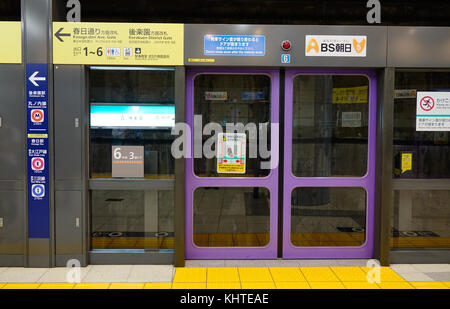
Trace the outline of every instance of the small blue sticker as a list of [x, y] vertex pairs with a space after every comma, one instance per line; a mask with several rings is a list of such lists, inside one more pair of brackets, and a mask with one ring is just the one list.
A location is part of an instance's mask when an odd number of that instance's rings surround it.
[[290, 62], [290, 54], [282, 54], [281, 57], [281, 63], [285, 64], [289, 64]]
[[265, 96], [264, 95], [264, 91], [245, 91], [247, 92], [242, 92], [242, 100], [263, 100]]

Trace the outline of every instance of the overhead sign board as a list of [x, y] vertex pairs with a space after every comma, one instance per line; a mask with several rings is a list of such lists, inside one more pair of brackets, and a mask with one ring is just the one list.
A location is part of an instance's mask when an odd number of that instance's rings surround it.
[[0, 22], [0, 36], [2, 40], [2, 44], [0, 44], [0, 63], [12, 63], [10, 64], [18, 63], [22, 63], [22, 45], [21, 26], [21, 22]]
[[183, 65], [183, 52], [184, 28], [183, 24], [145, 23], [81, 23], [53, 22], [53, 64], [79, 64], [102, 65]]
[[366, 57], [367, 45], [367, 36], [335, 35], [306, 35], [305, 40], [305, 56], [316, 56], [339, 57]]
[[417, 92], [416, 121], [416, 131], [450, 131], [450, 92]]

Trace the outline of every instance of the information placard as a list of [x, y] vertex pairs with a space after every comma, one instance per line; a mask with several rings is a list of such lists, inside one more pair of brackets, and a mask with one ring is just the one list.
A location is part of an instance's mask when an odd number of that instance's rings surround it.
[[417, 92], [416, 127], [416, 131], [450, 131], [450, 92]]
[[368, 103], [368, 86], [359, 86], [357, 87], [335, 88], [333, 88], [332, 92], [333, 98], [332, 100], [333, 104], [351, 104], [364, 103]]
[[47, 64], [26, 64], [27, 114], [27, 149], [28, 171], [28, 237], [33, 238], [49, 238], [49, 157], [48, 153], [49, 149], [48, 140], [48, 69]]
[[217, 154], [217, 173], [226, 173], [245, 174], [246, 168], [246, 133], [218, 133]]
[[204, 35], [204, 55], [207, 56], [265, 56], [265, 35], [219, 35], [215, 34], [213, 35]]
[[58, 64], [76, 64], [111, 65], [183, 65], [184, 37], [184, 24], [150, 23], [79, 23], [53, 22], [53, 63]]
[[112, 177], [144, 177], [144, 146], [124, 146], [112, 146]]

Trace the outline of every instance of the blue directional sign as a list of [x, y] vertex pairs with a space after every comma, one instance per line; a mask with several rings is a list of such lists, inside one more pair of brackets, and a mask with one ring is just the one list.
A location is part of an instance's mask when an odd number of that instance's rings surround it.
[[204, 55], [207, 56], [265, 56], [265, 35], [204, 35]]
[[48, 153], [49, 149], [48, 138], [48, 64], [27, 64], [26, 68], [27, 100], [27, 143], [28, 177], [28, 238], [49, 238], [49, 158]]

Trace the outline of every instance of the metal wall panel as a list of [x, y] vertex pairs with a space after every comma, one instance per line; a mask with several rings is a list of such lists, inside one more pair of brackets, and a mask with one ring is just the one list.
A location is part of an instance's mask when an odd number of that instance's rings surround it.
[[[22, 21], [23, 33], [24, 62], [27, 64], [45, 64], [51, 61], [50, 41], [51, 33], [51, 0], [21, 0]], [[29, 267], [49, 267], [54, 266], [54, 216], [54, 184], [53, 169], [54, 165], [53, 142], [53, 87], [53, 71], [49, 67], [48, 74], [48, 117], [49, 135], [48, 140], [49, 154], [49, 193], [49, 211], [48, 215], [43, 213], [39, 214], [47, 216], [50, 223], [49, 230], [49, 238], [35, 238], [28, 235], [27, 250], [27, 258], [26, 265]]]
[[85, 96], [85, 86], [84, 67], [73, 65], [59, 65], [54, 67], [54, 76], [55, 144], [55, 242], [56, 266], [65, 266], [68, 260], [82, 257], [81, 264], [85, 265], [86, 261], [84, 251], [84, 238], [86, 226], [85, 212], [84, 210], [86, 198], [86, 185], [84, 159], [86, 150], [84, 136], [84, 131], [86, 119], [84, 112]]
[[[0, 227], [0, 255], [20, 254], [24, 254], [25, 248], [25, 210], [24, 191], [4, 191], [0, 190], [0, 216], [2, 223], [2, 227]], [[0, 265], [1, 266], [8, 266], [6, 265]]]
[[[299, 25], [295, 26], [279, 25], [227, 25], [201, 24], [185, 24], [185, 31], [185, 55], [185, 65], [228, 66], [268, 66], [297, 67], [301, 66], [310, 67], [385, 67], [386, 59], [387, 26], [337, 26]], [[367, 35], [367, 57], [317, 57], [305, 56], [305, 35]], [[229, 35], [265, 35], [266, 45], [266, 51], [264, 56], [204, 56], [204, 38], [206, 34]], [[282, 40], [290, 40], [292, 48], [289, 52], [285, 52], [281, 48]], [[281, 64], [281, 55], [287, 53], [291, 54], [291, 62], [287, 64]], [[193, 62], [192, 59], [214, 59], [214, 62]]]
[[4, 64], [0, 66], [0, 91], [1, 95], [0, 104], [0, 115], [1, 119], [0, 134], [0, 142], [2, 146], [2, 151], [0, 151], [0, 180], [17, 181], [23, 182], [25, 178], [25, 162], [24, 158], [25, 152], [25, 121], [24, 76], [24, 65], [10, 65]]
[[388, 27], [388, 40], [387, 63], [388, 67], [429, 68], [450, 68], [450, 28], [446, 27]]
[[[55, 176], [56, 186], [58, 186], [58, 182], [65, 180], [78, 180], [82, 178], [82, 106], [83, 102], [82, 93], [84, 86], [82, 83], [83, 77], [83, 71], [81, 66], [55, 66], [54, 71], [54, 92], [55, 130], [54, 134], [55, 138]], [[79, 190], [82, 188], [71, 188], [71, 190]]]
[[82, 250], [82, 233], [84, 225], [84, 221], [82, 217], [82, 211], [81, 207], [82, 203], [82, 191], [55, 191], [55, 201], [56, 209], [55, 220], [56, 218], [55, 227], [56, 231], [55, 235], [56, 241], [56, 255], [65, 254], [81, 254]]
[[2, 150], [0, 153], [0, 266], [24, 266], [26, 220], [25, 187], [26, 172], [25, 161], [25, 122], [24, 73], [24, 66], [20, 65], [0, 64], [0, 92], [2, 96], [0, 100], [0, 143]]
[[25, 49], [25, 59], [27, 63], [46, 63], [49, 58], [49, 34], [48, 30], [50, 10], [51, 5], [50, 0], [22, 0], [22, 11], [25, 31], [24, 32], [24, 41], [26, 42]]

